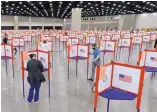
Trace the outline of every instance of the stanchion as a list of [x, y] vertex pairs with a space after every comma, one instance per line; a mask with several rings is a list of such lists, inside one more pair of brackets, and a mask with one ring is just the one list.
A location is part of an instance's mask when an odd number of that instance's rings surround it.
[[50, 97], [50, 77], [49, 80], [49, 84], [48, 82], [49, 86], [49, 99]]
[[14, 77], [14, 64], [12, 64], [13, 74], [13, 79]]
[[7, 67], [7, 60], [5, 58], [6, 68], [6, 73], [8, 76]]
[[109, 112], [109, 109], [110, 99], [108, 99], [107, 108], [107, 112]]
[[22, 82], [23, 88], [23, 98], [25, 98], [25, 94], [24, 83], [24, 78], [22, 78]]

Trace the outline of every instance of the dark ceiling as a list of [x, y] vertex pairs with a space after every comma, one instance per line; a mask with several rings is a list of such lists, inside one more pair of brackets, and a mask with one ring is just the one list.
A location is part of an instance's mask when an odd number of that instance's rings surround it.
[[146, 2], [140, 1], [124, 1], [126, 2], [118, 1], [2, 1], [1, 4], [1, 14], [4, 15], [9, 15], [28, 16], [45, 17], [64, 18], [70, 18], [71, 16], [72, 8], [82, 8], [82, 17], [104, 16], [106, 15], [108, 16], [113, 15], [135, 14], [138, 14], [147, 12], [148, 13], [157, 12], [157, 1], [144, 1]]

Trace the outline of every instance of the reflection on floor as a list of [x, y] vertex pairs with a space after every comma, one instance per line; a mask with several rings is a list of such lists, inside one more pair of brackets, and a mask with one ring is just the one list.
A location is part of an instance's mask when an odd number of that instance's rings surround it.
[[[12, 74], [12, 70], [11, 61], [7, 61], [8, 73], [6, 75], [6, 66], [4, 61], [2, 61], [1, 66], [2, 71], [1, 72], [1, 82], [2, 86], [1, 92], [2, 96], [2, 112], [93, 112], [93, 101], [94, 94], [92, 93], [92, 89], [93, 83], [86, 80], [86, 75], [87, 71], [86, 70], [87, 66], [85, 61], [78, 61], [78, 75], [76, 78], [76, 64], [74, 60], [71, 61], [70, 66], [70, 76], [69, 81], [67, 75], [67, 68], [66, 51], [61, 44], [60, 48], [61, 52], [54, 52], [53, 63], [53, 69], [51, 69], [51, 73], [52, 77], [51, 82], [51, 99], [48, 98], [48, 82], [42, 84], [40, 94], [40, 100], [38, 104], [33, 103], [30, 105], [27, 104], [26, 100], [28, 93], [29, 85], [26, 80], [27, 72], [25, 76], [25, 98], [23, 98], [22, 91], [22, 85], [21, 72], [20, 67], [21, 69], [21, 64], [19, 55], [19, 51], [15, 60], [15, 77], [13, 80]], [[157, 91], [156, 87], [157, 83], [157, 77], [154, 77], [151, 81], [151, 74], [146, 72], [145, 78], [143, 94], [142, 99], [141, 112], [157, 112]], [[110, 101], [110, 112], [136, 112], [136, 100], [132, 101]], [[98, 103], [97, 112], [106, 112], [106, 108], [107, 100], [101, 97], [99, 97]], [[134, 50], [129, 63], [135, 65], [136, 65], [137, 61], [138, 53], [138, 47], [133, 49]], [[127, 63], [128, 50], [124, 49], [121, 53], [121, 58], [117, 60], [121, 62]], [[104, 59], [104, 63], [107, 63], [109, 61], [112, 54], [106, 53]], [[31, 48], [30, 43], [28, 43], [25, 49], [30, 50]], [[55, 51], [57, 51], [58, 47], [58, 43], [54, 44]], [[89, 75], [91, 75], [91, 63], [89, 69]], [[32, 49], [35, 49], [35, 43], [33, 43]], [[101, 54], [101, 61], [103, 58], [103, 54]], [[19, 49], [23, 51], [23, 48]], [[44, 74], [47, 76], [47, 73]], [[103, 61], [100, 62], [103, 63]]]

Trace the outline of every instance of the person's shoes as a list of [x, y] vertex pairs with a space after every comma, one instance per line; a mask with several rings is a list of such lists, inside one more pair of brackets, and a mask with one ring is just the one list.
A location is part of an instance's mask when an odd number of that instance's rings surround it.
[[90, 79], [87, 80], [93, 81], [94, 80], [90, 78]]
[[38, 103], [40, 101], [38, 100], [39, 101], [34, 101], [34, 103]]
[[28, 104], [31, 104], [31, 102], [27, 101]]

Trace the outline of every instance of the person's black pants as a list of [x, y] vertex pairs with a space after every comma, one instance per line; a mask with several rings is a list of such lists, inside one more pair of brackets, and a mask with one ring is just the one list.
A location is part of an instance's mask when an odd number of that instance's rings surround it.
[[14, 54], [15, 56], [17, 53], [17, 49], [16, 48], [12, 49], [15, 51]]

